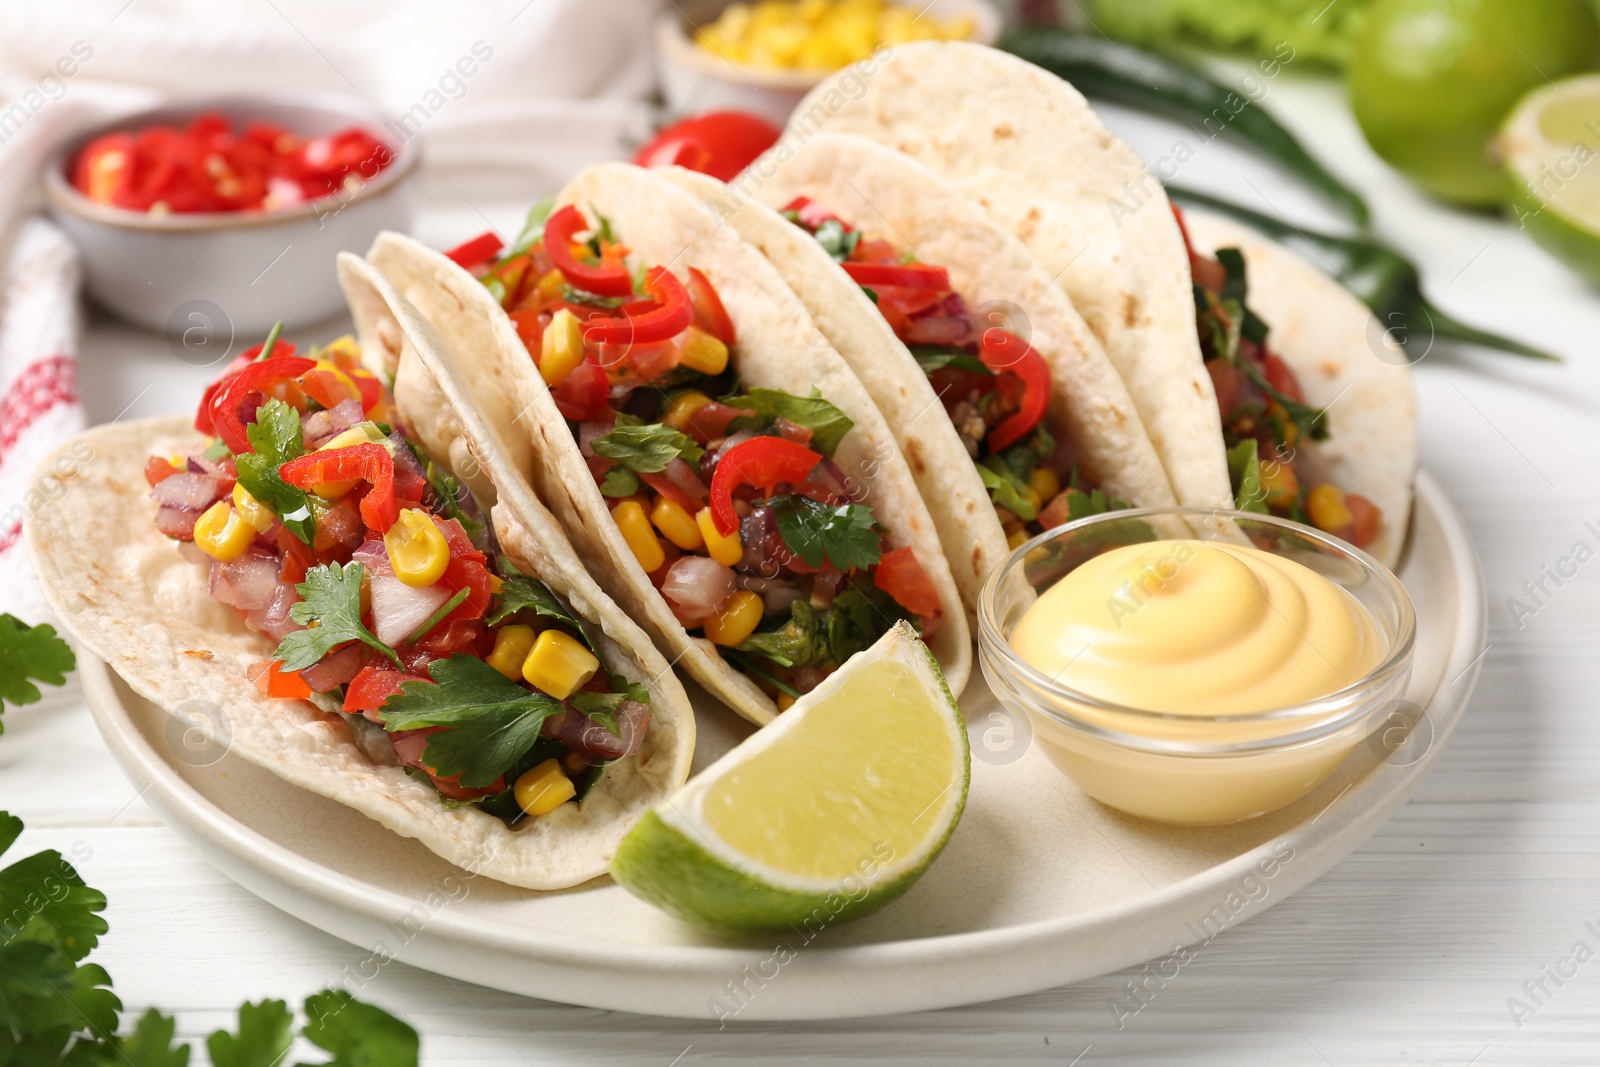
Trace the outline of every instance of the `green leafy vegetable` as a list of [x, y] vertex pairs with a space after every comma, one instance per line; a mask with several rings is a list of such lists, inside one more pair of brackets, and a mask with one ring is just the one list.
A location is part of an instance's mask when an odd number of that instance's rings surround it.
[[569, 304], [575, 304], [608, 309], [618, 309], [632, 297], [614, 297], [601, 295], [569, 285], [563, 285], [562, 290], [562, 296], [564, 301]]
[[609, 433], [593, 440], [591, 447], [596, 454], [611, 459], [631, 471], [642, 473], [657, 473], [665, 469], [672, 460], [681, 456], [688, 462], [697, 462], [705, 452], [694, 440], [681, 432], [659, 423], [639, 425], [619, 425]]
[[781, 666], [788, 668], [800, 667], [819, 659], [818, 652], [826, 653], [826, 646], [819, 642], [819, 622], [817, 614], [805, 598], [794, 600], [790, 607], [790, 617], [778, 629], [758, 630], [737, 646], [738, 650], [762, 656]]
[[202, 453], [205, 458], [218, 461], [231, 457], [233, 454], [226, 444], [219, 437]]
[[238, 482], [260, 503], [270, 509], [292, 533], [308, 545], [312, 542], [315, 531], [307, 492], [287, 484], [277, 473], [281, 465], [305, 453], [300, 416], [292, 406], [273, 398], [257, 410], [256, 421], [245, 429], [253, 451], [236, 456]]
[[1242, 49], [1264, 57], [1301, 57], [1319, 63], [1341, 64], [1346, 58], [1362, 18], [1373, 0], [1351, 0], [1331, 5], [1325, 0], [1093, 0], [1088, 6], [1097, 33], [1157, 46], [1201, 44], [1230, 49]]
[[495, 626], [522, 610], [528, 610], [538, 615], [554, 619], [569, 626], [593, 651], [595, 647], [584, 628], [548, 587], [542, 581], [523, 575], [506, 557], [500, 556], [497, 569], [504, 580], [498, 596], [499, 603], [484, 620], [490, 627]]
[[48, 623], [29, 627], [13, 615], [0, 613], [0, 707], [7, 703], [16, 706], [37, 702], [43, 696], [34, 681], [60, 686], [66, 683], [65, 674], [75, 669], [75, 655], [69, 646]]
[[616, 498], [630, 496], [640, 492], [641, 482], [636, 473], [623, 466], [617, 466], [607, 472], [600, 486], [603, 496]]
[[538, 740], [539, 730], [545, 719], [564, 710], [563, 704], [551, 696], [528, 689], [512, 681], [478, 658], [458, 653], [446, 660], [435, 660], [428, 668], [432, 683], [415, 680], [405, 682], [380, 711], [386, 729], [392, 732], [434, 726], [450, 728], [430, 737], [423, 757], [441, 778], [459, 775], [461, 784], [473, 789], [490, 785]]
[[483, 524], [465, 512], [460, 503], [465, 491], [460, 483], [447, 469], [435, 463], [425, 449], [407, 438], [404, 443], [422, 468], [437, 503], [437, 510], [444, 518], [457, 520], [470, 538], [474, 538], [477, 533], [483, 529]]
[[881, 557], [881, 548], [871, 509], [865, 505], [851, 504], [828, 506], [803, 496], [792, 495], [782, 498], [775, 506], [777, 526], [785, 545], [811, 567], [820, 567], [825, 559], [840, 571], [847, 571], [852, 567], [866, 568], [875, 565]]
[[780, 679], [761, 666], [760, 661], [733, 648], [722, 648], [720, 652], [724, 659], [741, 672], [762, 679], [783, 693], [798, 699], [802, 694], [789, 683]]
[[999, 457], [991, 456], [975, 466], [980, 478], [995, 504], [1013, 513], [1023, 522], [1032, 522], [1037, 516], [1037, 511], [1030, 498], [1024, 495], [1030, 487], [1010, 471]]
[[837, 262], [841, 263], [849, 259], [859, 242], [861, 236], [859, 231], [846, 231], [842, 223], [835, 219], [826, 219], [813, 232], [814, 237], [825, 251]]
[[831, 456], [855, 423], [816, 390], [808, 397], [800, 397], [775, 389], [753, 388], [745, 395], [722, 399], [722, 404], [756, 411], [756, 415], [737, 418], [730, 425], [730, 429], [766, 429], [780, 416], [813, 432], [810, 447]]
[[192, 1049], [185, 1045], [174, 1046], [175, 1020], [151, 1007], [138, 1021], [132, 1035], [111, 1039], [116, 1055], [105, 1062], [126, 1064], [130, 1067], [187, 1067]]
[[911, 345], [910, 350], [925, 374], [931, 374], [946, 367], [992, 376], [993, 372], [977, 357], [959, 349], [929, 345]]
[[865, 588], [853, 585], [839, 593], [835, 598], [826, 618], [826, 636], [828, 651], [835, 662], [842, 663], [851, 656], [869, 647], [899, 619], [915, 622], [914, 616], [876, 586]]
[[572, 707], [598, 722], [613, 735], [620, 738], [621, 734], [615, 713], [624, 701], [649, 704], [649, 694], [643, 684], [630, 681], [620, 675], [609, 675], [613, 692], [607, 693], [580, 691], [572, 694], [568, 701]]
[[1227, 460], [1235, 498], [1235, 505], [1238, 510], [1257, 513], [1267, 513], [1266, 494], [1262, 483], [1257, 442], [1252, 438], [1243, 440], [1227, 451]]
[[526, 252], [542, 240], [545, 225], [555, 206], [555, 198], [551, 196], [540, 200], [528, 211], [523, 228], [502, 260]]
[[274, 654], [275, 658], [283, 661], [281, 671], [296, 671], [314, 665], [337, 646], [352, 640], [358, 640], [386, 656], [398, 667], [403, 665], [391, 647], [374, 636], [361, 621], [361, 591], [364, 569], [361, 563], [352, 560], [341, 568], [338, 564], [323, 564], [310, 568], [296, 589], [302, 599], [289, 610], [292, 621], [310, 628], [292, 632], [283, 638]]
[[324, 1067], [418, 1067], [420, 1050], [419, 1038], [413, 1028], [378, 1008], [356, 1000], [344, 990], [328, 990], [308, 998], [304, 1006], [309, 1022], [304, 1030], [305, 1037], [318, 1047], [334, 1054], [335, 1058]]
[[239, 1027], [236, 1035], [223, 1030], [212, 1033], [206, 1043], [214, 1067], [280, 1067], [292, 1044], [294, 1016], [283, 1000], [264, 1000], [258, 1003], [244, 1003], [239, 1010]]

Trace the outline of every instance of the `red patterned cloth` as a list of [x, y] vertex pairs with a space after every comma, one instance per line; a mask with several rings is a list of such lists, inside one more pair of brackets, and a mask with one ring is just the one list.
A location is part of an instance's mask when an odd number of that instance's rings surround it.
[[21, 527], [31, 509], [49, 502], [32, 488], [37, 467], [58, 444], [85, 427], [77, 389], [78, 296], [80, 269], [77, 252], [59, 230], [41, 218], [30, 218], [19, 226], [0, 279], [0, 609], [31, 623], [52, 621], [21, 544]]

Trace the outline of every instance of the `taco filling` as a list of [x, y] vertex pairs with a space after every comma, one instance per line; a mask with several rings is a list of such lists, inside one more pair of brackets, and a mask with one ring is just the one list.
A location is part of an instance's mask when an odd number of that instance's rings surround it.
[[1051, 432], [1048, 413], [1053, 385], [1045, 359], [1024, 340], [1003, 328], [980, 325], [961, 294], [953, 291], [946, 268], [924, 262], [885, 239], [867, 235], [812, 199], [802, 196], [791, 201], [780, 214], [810, 234], [865, 292], [928, 377], [978, 472], [1013, 549], [1033, 535], [1075, 519], [1129, 506], [1106, 496], [1065, 437]]
[[1270, 350], [1267, 324], [1249, 309], [1246, 267], [1242, 253], [1236, 248], [1219, 249], [1214, 259], [1196, 252], [1180, 209], [1173, 207], [1189, 256], [1201, 350], [1217, 396], [1235, 504], [1240, 510], [1271, 514], [1306, 523], [1364, 549], [1373, 543], [1382, 527], [1380, 508], [1361, 495], [1344, 492], [1329, 479], [1316, 454], [1315, 443], [1329, 436], [1324, 410], [1306, 404], [1299, 381], [1290, 366]]
[[521, 574], [501, 554], [476, 502], [403, 431], [391, 427], [392, 407], [382, 384], [361, 366], [356, 343], [347, 337], [302, 356], [275, 331], [267, 342], [241, 355], [204, 394], [194, 426], [215, 440], [195, 456], [150, 456], [145, 468], [159, 530], [210, 571], [210, 596], [235, 609], [247, 626], [279, 643], [272, 657], [249, 669], [257, 688], [266, 696], [303, 699], [382, 726], [396, 761], [432, 783], [446, 801], [474, 803], [509, 822], [548, 813], [591, 788], [608, 763], [638, 750], [649, 723], [648, 695], [643, 686], [610, 673], [571, 610], [540, 581]]
[[904, 618], [928, 637], [942, 622], [936, 587], [910, 547], [892, 548], [865, 497], [864, 488], [832, 459], [854, 423], [824, 397], [740, 386], [736, 330], [710, 280], [697, 268], [628, 270], [628, 252], [602, 217], [593, 227], [575, 207], [538, 206], [518, 242], [501, 255], [498, 243], [469, 242], [448, 255], [477, 276], [506, 310], [551, 392], [632, 554], [685, 629], [714, 643], [726, 658], [785, 707]]

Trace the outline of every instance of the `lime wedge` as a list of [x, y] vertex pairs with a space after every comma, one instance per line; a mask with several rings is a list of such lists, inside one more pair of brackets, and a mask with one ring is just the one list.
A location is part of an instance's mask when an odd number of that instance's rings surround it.
[[726, 929], [820, 928], [870, 913], [904, 893], [938, 855], [963, 812], [970, 769], [966, 733], [956, 704], [931, 653], [906, 623], [899, 624], [778, 717], [643, 817], [623, 841], [611, 866], [612, 877], [634, 894], [690, 922]]
[[1585, 75], [1562, 80], [1530, 93], [1517, 105], [1503, 127], [1495, 145], [1511, 177], [1511, 204], [1519, 221], [1536, 242], [1591, 281], [1600, 285], [1600, 75]]

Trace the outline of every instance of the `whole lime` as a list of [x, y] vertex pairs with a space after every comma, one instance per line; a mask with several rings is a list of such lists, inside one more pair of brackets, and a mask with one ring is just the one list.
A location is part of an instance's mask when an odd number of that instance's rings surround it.
[[1490, 139], [1515, 103], [1531, 88], [1592, 66], [1600, 49], [1600, 25], [1585, 0], [1379, 0], [1369, 11], [1356, 40], [1347, 75], [1351, 106], [1367, 140], [1379, 155], [1433, 195], [1462, 204], [1485, 205], [1500, 203], [1506, 192], [1505, 175], [1488, 154]]

